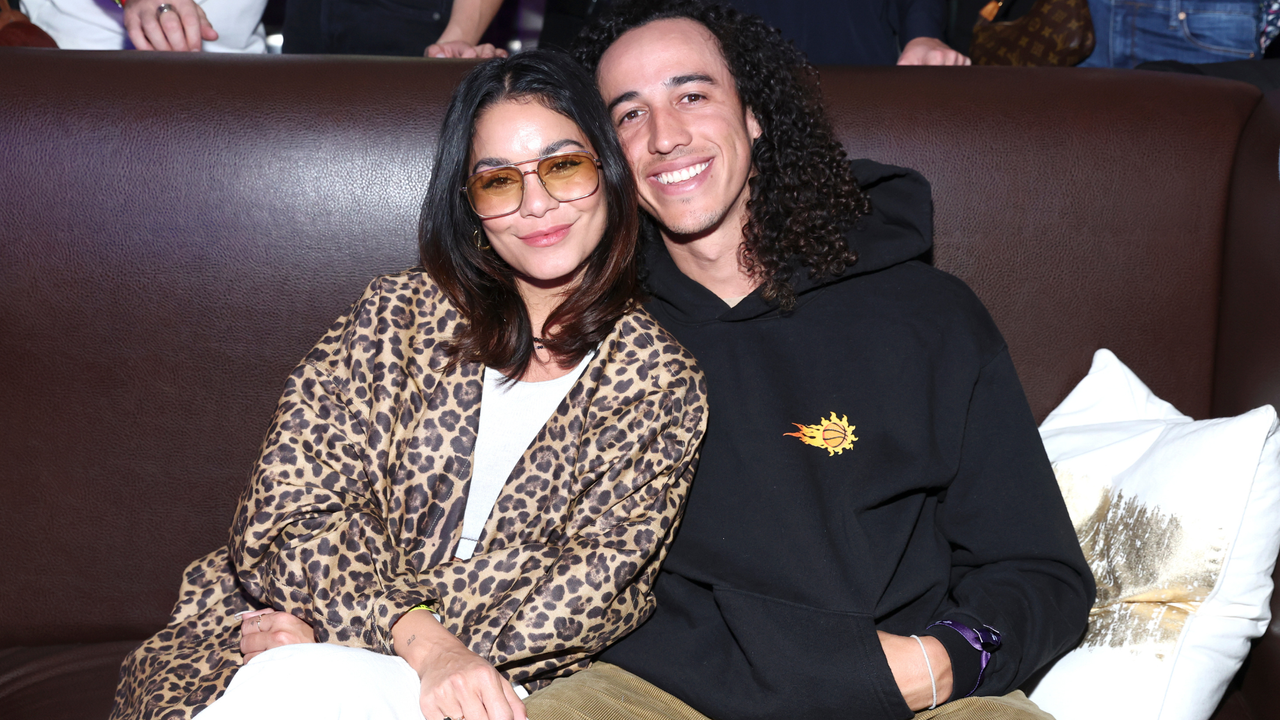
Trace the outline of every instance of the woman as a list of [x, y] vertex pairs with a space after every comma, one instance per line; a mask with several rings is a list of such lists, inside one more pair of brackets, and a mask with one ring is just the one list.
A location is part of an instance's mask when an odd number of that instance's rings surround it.
[[[430, 720], [523, 717], [510, 683], [533, 687], [586, 666], [594, 653], [638, 625], [651, 611], [650, 582], [678, 521], [706, 418], [702, 377], [690, 356], [636, 304], [636, 209], [632, 181], [599, 96], [586, 73], [563, 55], [528, 53], [479, 65], [460, 85], [445, 116], [435, 168], [420, 224], [421, 269], [378, 279], [292, 372], [232, 527], [229, 544], [190, 565], [170, 625], [126, 659], [113, 717], [188, 717], [218, 699], [243, 663], [278, 644], [314, 641], [399, 655], [420, 679], [420, 710]], [[248, 613], [241, 632], [234, 615]]]

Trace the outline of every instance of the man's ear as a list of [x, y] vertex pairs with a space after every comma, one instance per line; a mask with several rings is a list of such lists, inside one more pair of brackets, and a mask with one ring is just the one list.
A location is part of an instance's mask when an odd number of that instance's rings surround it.
[[745, 107], [745, 120], [747, 129], [752, 141], [757, 140], [762, 134], [762, 130], [750, 107]]

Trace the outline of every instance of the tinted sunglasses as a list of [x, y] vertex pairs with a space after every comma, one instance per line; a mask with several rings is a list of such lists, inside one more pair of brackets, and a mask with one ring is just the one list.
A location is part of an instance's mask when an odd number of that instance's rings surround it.
[[602, 163], [587, 151], [575, 151], [550, 155], [521, 162], [520, 166], [536, 161], [536, 169], [524, 171], [515, 165], [509, 165], [487, 169], [469, 176], [463, 189], [472, 208], [481, 219], [501, 217], [516, 212], [523, 202], [526, 175], [535, 174], [550, 197], [559, 202], [567, 202], [591, 196], [599, 188], [599, 169]]

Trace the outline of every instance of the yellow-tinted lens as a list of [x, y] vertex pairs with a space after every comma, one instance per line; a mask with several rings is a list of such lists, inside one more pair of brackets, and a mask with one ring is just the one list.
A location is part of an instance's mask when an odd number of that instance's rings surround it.
[[544, 158], [539, 162], [537, 172], [549, 195], [560, 202], [566, 202], [582, 198], [594, 193], [598, 186], [598, 170], [593, 157], [586, 153], [568, 153]]
[[473, 209], [480, 217], [491, 218], [509, 214], [519, 210], [524, 194], [524, 175], [536, 173], [548, 194], [561, 203], [588, 197], [598, 189], [599, 175], [596, 160], [587, 152], [573, 152], [539, 158], [536, 170], [522, 171], [517, 166], [506, 166], [483, 171], [470, 177], [467, 182], [467, 195]]
[[473, 175], [468, 181], [468, 197], [475, 212], [481, 216], [493, 216], [507, 214], [518, 209], [523, 197], [523, 176], [517, 168], [507, 166], [486, 171]]

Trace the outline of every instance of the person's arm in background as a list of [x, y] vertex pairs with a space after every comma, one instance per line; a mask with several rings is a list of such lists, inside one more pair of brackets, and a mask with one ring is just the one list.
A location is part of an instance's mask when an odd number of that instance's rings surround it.
[[481, 38], [501, 6], [504, 0], [453, 0], [452, 8], [448, 24], [440, 37], [426, 49], [425, 56], [433, 58], [481, 58], [506, 57], [507, 53], [505, 49], [496, 48], [491, 44], [478, 44]]
[[[130, 0], [123, 4], [123, 21], [126, 32], [137, 50], [186, 51], [201, 51], [203, 41], [215, 41], [219, 36], [207, 18], [202, 8], [192, 0]], [[165, 3], [173, 9], [160, 14], [159, 9]]]
[[946, 0], [896, 0], [898, 15], [898, 34], [903, 46], [897, 65], [971, 65], [970, 59], [951, 48], [941, 40], [945, 24], [946, 12]]

